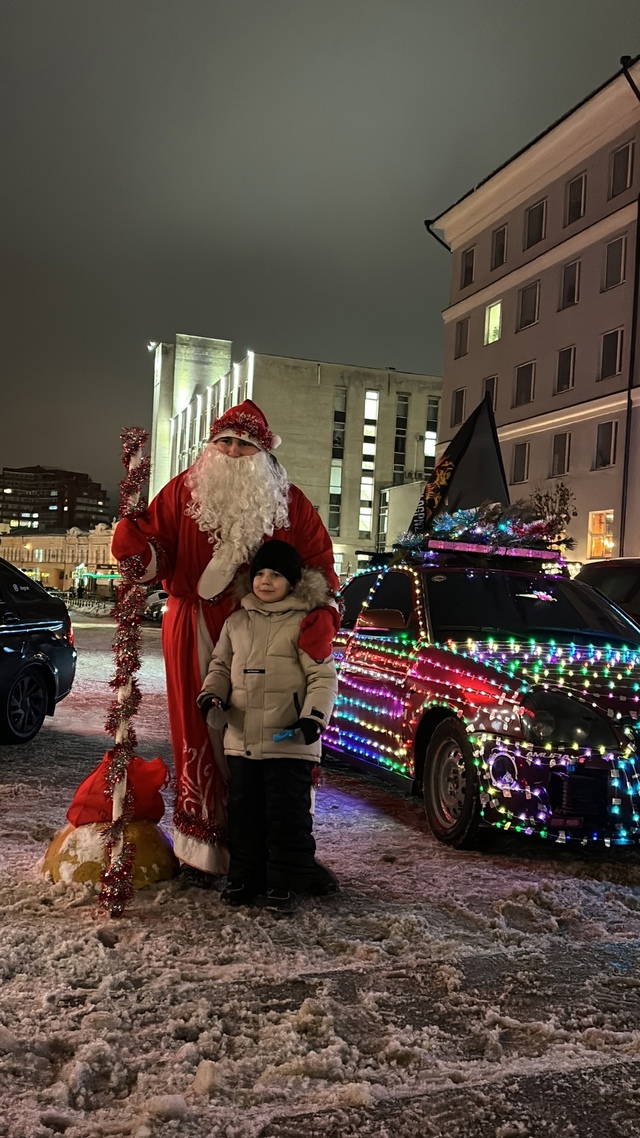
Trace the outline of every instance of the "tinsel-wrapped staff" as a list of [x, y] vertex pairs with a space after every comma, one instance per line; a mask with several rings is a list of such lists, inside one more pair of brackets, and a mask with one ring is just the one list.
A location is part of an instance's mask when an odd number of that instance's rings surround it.
[[[106, 755], [106, 786], [112, 800], [112, 819], [104, 834], [107, 856], [107, 863], [101, 877], [100, 908], [113, 917], [121, 915], [133, 892], [133, 873], [135, 846], [125, 838], [125, 829], [133, 814], [133, 795], [127, 783], [128, 765], [134, 758], [137, 739], [132, 720], [138, 710], [141, 694], [135, 674], [140, 669], [140, 613], [145, 600], [145, 588], [138, 582], [145, 568], [132, 556], [120, 565], [122, 578], [118, 588], [118, 598], [113, 614], [118, 624], [114, 641], [115, 670], [110, 686], [117, 691], [108, 713], [104, 729], [114, 737], [114, 746]], [[128, 472], [120, 484], [119, 518], [135, 518], [147, 507], [141, 489], [149, 477], [150, 459], [142, 453], [149, 434], [142, 428], [126, 428], [121, 435], [123, 464]]]

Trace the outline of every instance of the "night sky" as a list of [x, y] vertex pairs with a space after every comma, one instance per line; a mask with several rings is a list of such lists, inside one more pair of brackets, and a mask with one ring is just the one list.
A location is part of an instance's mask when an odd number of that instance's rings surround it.
[[0, 10], [0, 210], [2, 297], [0, 465], [57, 465], [88, 472], [114, 493], [120, 475], [118, 434], [124, 425], [150, 425], [152, 377], [148, 340], [171, 340], [176, 332], [232, 339], [236, 360], [253, 351], [441, 374], [443, 336], [440, 312], [447, 302], [450, 256], [427, 235], [423, 219], [437, 215], [618, 69], [620, 55], [640, 53], [639, 0], [3, 0]]

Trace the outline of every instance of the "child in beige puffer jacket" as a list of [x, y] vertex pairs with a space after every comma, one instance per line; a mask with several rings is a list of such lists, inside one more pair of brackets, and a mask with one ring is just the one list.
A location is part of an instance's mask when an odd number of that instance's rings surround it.
[[339, 891], [336, 877], [316, 860], [311, 811], [313, 771], [321, 756], [321, 734], [329, 722], [337, 689], [336, 670], [331, 656], [316, 662], [297, 647], [300, 625], [311, 609], [331, 603], [325, 576], [318, 570], [303, 567], [293, 545], [273, 539], [262, 546], [249, 566], [252, 590], [242, 598], [240, 609], [225, 622], [197, 703], [212, 729], [225, 729], [224, 749], [229, 767], [228, 830], [230, 860], [228, 883], [221, 898], [231, 905], [250, 904], [266, 893], [266, 906], [286, 913], [294, 910], [305, 893], [325, 895]]

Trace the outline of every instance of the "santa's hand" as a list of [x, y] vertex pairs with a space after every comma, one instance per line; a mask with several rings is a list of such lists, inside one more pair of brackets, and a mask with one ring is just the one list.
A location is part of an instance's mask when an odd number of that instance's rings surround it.
[[318, 740], [322, 732], [322, 726], [318, 720], [310, 717], [302, 717], [293, 725], [295, 729], [299, 730], [303, 736], [305, 745], [310, 746]]
[[149, 565], [152, 555], [152, 549], [147, 539], [132, 520], [125, 518], [118, 523], [113, 536], [111, 549], [114, 557], [120, 562], [132, 557], [140, 557], [145, 568]]
[[324, 660], [331, 655], [333, 639], [340, 625], [340, 614], [334, 606], [324, 606], [311, 611], [301, 624], [298, 644], [300, 649], [316, 661]]

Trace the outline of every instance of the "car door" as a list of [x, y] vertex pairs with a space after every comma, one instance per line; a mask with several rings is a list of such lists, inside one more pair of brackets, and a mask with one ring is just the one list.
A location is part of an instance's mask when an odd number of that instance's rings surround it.
[[340, 749], [358, 759], [391, 771], [405, 773], [407, 765], [407, 737], [408, 676], [419, 642], [416, 586], [411, 572], [400, 568], [387, 571], [372, 582], [374, 587], [361, 606], [353, 631], [348, 638], [340, 664], [340, 683], [335, 715]]

